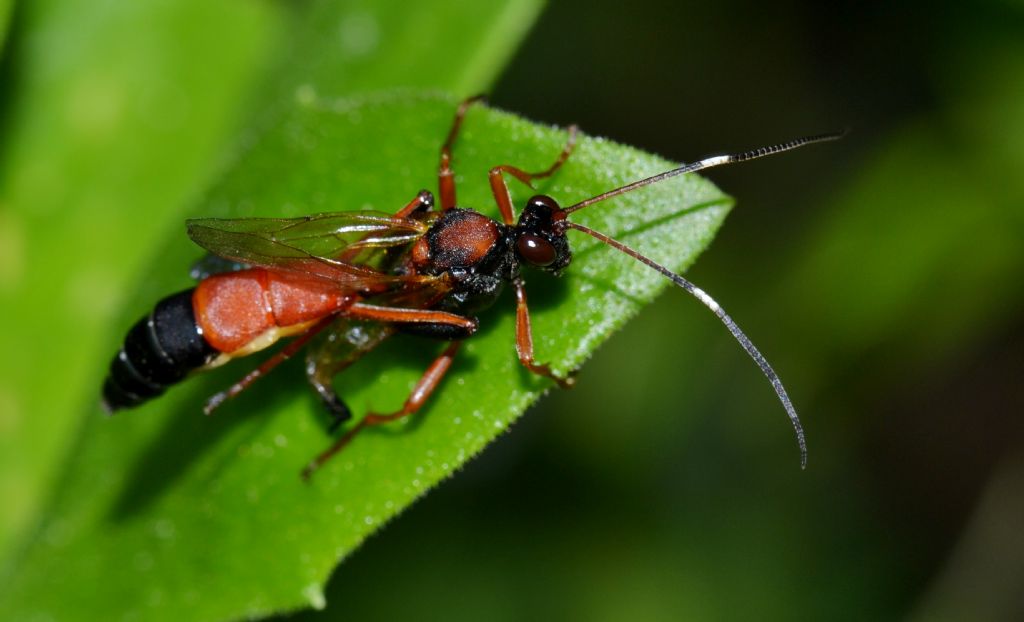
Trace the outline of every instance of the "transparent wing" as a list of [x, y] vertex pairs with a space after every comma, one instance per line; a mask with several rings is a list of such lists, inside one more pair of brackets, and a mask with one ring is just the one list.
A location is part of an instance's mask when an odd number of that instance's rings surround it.
[[190, 268], [189, 277], [196, 281], [201, 281], [213, 275], [239, 271], [252, 267], [247, 264], [242, 263], [207, 253], [193, 263]]
[[388, 250], [406, 246], [420, 238], [427, 230], [429, 223], [369, 211], [328, 213], [291, 219], [258, 218], [238, 219], [195, 219], [187, 221], [188, 234], [193, 241], [214, 255], [239, 263], [302, 274], [331, 281], [344, 288], [361, 289], [395, 283], [432, 282], [436, 277], [418, 275], [402, 276], [387, 273]]

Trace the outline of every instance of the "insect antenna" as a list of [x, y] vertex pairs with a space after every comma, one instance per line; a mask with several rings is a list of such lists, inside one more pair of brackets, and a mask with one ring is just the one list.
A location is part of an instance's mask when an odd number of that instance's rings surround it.
[[680, 175], [727, 164], [747, 161], [792, 150], [808, 145], [840, 139], [846, 134], [846, 130], [839, 132], [816, 135], [798, 138], [787, 142], [763, 147], [741, 153], [713, 156], [649, 177], [603, 193], [562, 209], [563, 214], [568, 214], [598, 202]]
[[716, 315], [755, 362], [772, 385], [790, 420], [795, 432], [800, 452], [801, 468], [806, 468], [807, 450], [804, 432], [798, 415], [780, 379], [765, 358], [733, 320], [710, 295], [686, 279], [622, 243], [594, 230], [580, 224], [562, 220], [561, 226], [583, 232], [645, 264], [667, 277], [674, 283], [696, 298]]
[[807, 456], [806, 440], [801, 422], [780, 379], [765, 358], [733, 320], [710, 295], [686, 279], [622, 243], [585, 226], [566, 220], [567, 215], [591, 205], [676, 176], [718, 166], [751, 160], [792, 150], [812, 144], [836, 140], [846, 135], [845, 131], [808, 136], [743, 152], [709, 157], [608, 191], [562, 209], [554, 217], [560, 229], [571, 228], [591, 236], [656, 270], [697, 299], [715, 314], [758, 366], [772, 385], [790, 420], [796, 435], [800, 452], [801, 468], [806, 468]]

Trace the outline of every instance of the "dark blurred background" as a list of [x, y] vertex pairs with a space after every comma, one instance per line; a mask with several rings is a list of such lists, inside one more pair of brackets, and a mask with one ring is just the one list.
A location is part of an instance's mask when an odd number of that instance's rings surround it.
[[[688, 276], [718, 299], [765, 353], [783, 378], [805, 422], [810, 452], [809, 468], [801, 473], [792, 432], [768, 384], [713, 315], [679, 291], [669, 291], [610, 341], [582, 370], [576, 390], [552, 392], [456, 477], [419, 501], [340, 566], [327, 589], [327, 610], [293, 617], [325, 619], [416, 619], [441, 611], [445, 620], [670, 620], [799, 619], [1024, 620], [1024, 314], [1024, 6], [1011, 0], [966, 3], [762, 2], [739, 0], [705, 3], [640, 0], [624, 3], [553, 0], [490, 93], [492, 103], [538, 121], [568, 125], [681, 161], [849, 127], [845, 140], [708, 174], [739, 202], [721, 232]], [[231, 54], [158, 58], [155, 74], [184, 66], [195, 89], [224, 90], [224, 107], [147, 121], [184, 155], [150, 170], [105, 167], [104, 152], [148, 149], [129, 138], [112, 146], [102, 137], [130, 97], [167, 101], [168, 93], [108, 93], [102, 72], [66, 87], [46, 82], [63, 68], [38, 50], [75, 47], [43, 30], [21, 40], [15, 28], [6, 45], [26, 58], [44, 58], [35, 74], [20, 74], [7, 55], [0, 82], [47, 94], [43, 106], [73, 99], [79, 145], [51, 150], [44, 127], [14, 126], [8, 98], [0, 107], [7, 133], [36, 159], [70, 175], [64, 186], [46, 184], [47, 167], [0, 175], [0, 313], [19, 278], [60, 268], [98, 242], [77, 235], [82, 226], [102, 231], [109, 223], [62, 209], [70, 200], [93, 209], [124, 197], [90, 191], [86, 180], [123, 188], [147, 180], [139, 199], [184, 205], [200, 190], [187, 188], [213, 152], [229, 138], [243, 97], [258, 80], [255, 56], [268, 53], [268, 15], [236, 16], [231, 35], [219, 32], [221, 5], [209, 3], [209, 19], [137, 25], [127, 11], [124, 30], [142, 48], [160, 36], [197, 42], [232, 36]], [[0, 364], [0, 496], [11, 501], [2, 526], [24, 527], [40, 502], [35, 486], [57, 471], [52, 458], [75, 428], [23, 422], [17, 413], [40, 411], [13, 398], [26, 364], [11, 355]], [[110, 321], [120, 294], [99, 269], [72, 278], [69, 290], [84, 327]], [[52, 219], [54, 236], [27, 251], [53, 260], [22, 267], [20, 221], [2, 208], [20, 194], [34, 201], [26, 228]], [[101, 341], [93, 332], [57, 322], [32, 355], [72, 368], [95, 362], [64, 347], [69, 338]], [[162, 234], [142, 226], [104, 244], [147, 246]], [[91, 211], [145, 224], [147, 203], [134, 210]], [[79, 401], [80, 393], [52, 391], [52, 412]], [[141, 55], [105, 59], [114, 68], [154, 61]], [[34, 288], [39, 313], [51, 313], [46, 288]], [[23, 13], [44, 24], [49, 2]], [[12, 335], [21, 316], [2, 316]]]
[[757, 370], [707, 311], [679, 292], [670, 291], [606, 345], [582, 371], [577, 389], [548, 396], [459, 476], [424, 499], [342, 565], [331, 582], [326, 617], [410, 618], [441, 600], [463, 605], [446, 619], [836, 619], [1024, 620], [1024, 424], [1024, 247], [1024, 12], [1018, 3], [684, 2], [645, 0], [627, 3], [553, 2], [493, 90], [492, 102], [540, 121], [569, 124], [682, 161], [822, 131], [851, 128], [844, 141], [708, 174], [739, 202], [726, 226], [688, 276], [717, 297], [768, 355], [789, 386], [807, 425], [811, 465], [801, 473], [783, 413]]

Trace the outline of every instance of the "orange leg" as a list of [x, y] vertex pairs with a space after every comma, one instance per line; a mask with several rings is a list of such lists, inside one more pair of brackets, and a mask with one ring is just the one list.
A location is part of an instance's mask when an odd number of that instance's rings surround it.
[[536, 374], [552, 379], [562, 388], [571, 388], [575, 383], [575, 371], [571, 372], [566, 376], [560, 376], [553, 372], [548, 365], [535, 363], [534, 357], [532, 331], [524, 284], [521, 280], [515, 280], [517, 306], [516, 311], [516, 349], [519, 360], [528, 370]]
[[387, 423], [412, 415], [418, 411], [437, 387], [450, 367], [461, 343], [457, 341], [451, 343], [438, 358], [434, 360], [417, 383], [401, 409], [389, 414], [368, 413], [361, 421], [349, 430], [303, 469], [301, 476], [306, 480], [328, 460], [350, 443], [358, 433], [367, 428]]
[[577, 130], [577, 126], [572, 124], [569, 128], [569, 136], [563, 149], [556, 161], [546, 170], [536, 173], [528, 173], [518, 168], [508, 165], [500, 165], [491, 169], [489, 173], [489, 180], [493, 195], [505, 224], [510, 225], [515, 224], [515, 216], [510, 192], [503, 175], [507, 173], [532, 188], [531, 182], [535, 179], [548, 177], [555, 173], [565, 162], [571, 154], [575, 145]]
[[466, 99], [459, 105], [447, 138], [441, 149], [439, 172], [439, 192], [441, 200], [441, 210], [446, 211], [455, 207], [456, 203], [456, 190], [454, 176], [454, 172], [451, 167], [452, 156], [451, 152], [466, 113], [470, 106], [475, 103], [487, 99], [482, 94]]
[[334, 314], [324, 318], [312, 327], [289, 343], [283, 348], [265, 361], [229, 388], [210, 397], [204, 406], [203, 410], [206, 415], [210, 415], [213, 411], [226, 401], [235, 397], [250, 386], [257, 380], [271, 371], [279, 365], [290, 358], [318, 333], [330, 324], [335, 318]]
[[477, 330], [478, 322], [474, 319], [447, 312], [405, 308], [397, 308], [357, 303], [352, 305], [345, 310], [345, 315], [354, 318], [393, 323], [420, 323], [449, 325], [466, 331], [467, 337]]
[[421, 210], [430, 210], [434, 204], [434, 197], [432, 193], [426, 190], [421, 190], [413, 200], [395, 214], [395, 217], [402, 218], [406, 218], [415, 212]]

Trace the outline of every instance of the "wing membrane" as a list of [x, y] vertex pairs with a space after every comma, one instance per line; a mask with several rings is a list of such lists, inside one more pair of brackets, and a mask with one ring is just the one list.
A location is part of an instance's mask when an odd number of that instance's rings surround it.
[[391, 283], [429, 282], [435, 277], [394, 275], [385, 272], [386, 249], [408, 245], [423, 235], [428, 227], [428, 223], [369, 211], [328, 213], [291, 219], [259, 218], [237, 219], [194, 219], [187, 222], [188, 234], [193, 241], [214, 255], [240, 263], [303, 274], [331, 281], [345, 288], [359, 289]]

